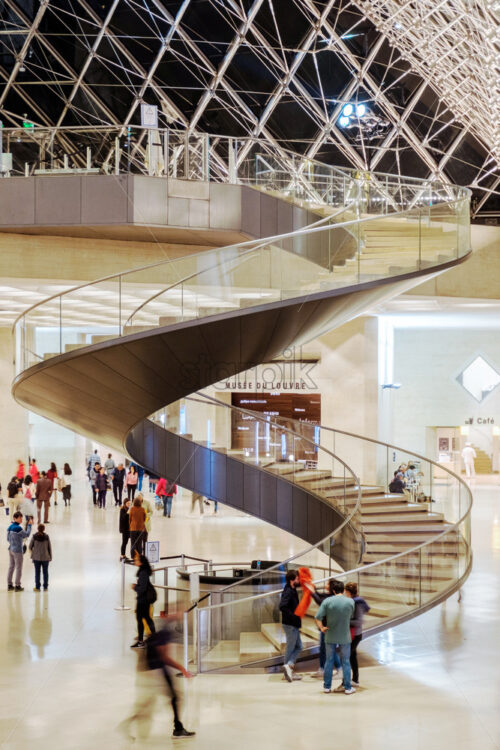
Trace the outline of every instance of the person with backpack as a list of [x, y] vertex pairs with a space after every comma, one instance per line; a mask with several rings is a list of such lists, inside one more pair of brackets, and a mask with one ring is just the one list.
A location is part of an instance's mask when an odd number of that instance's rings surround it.
[[44, 592], [48, 590], [49, 575], [48, 574], [49, 562], [52, 561], [52, 550], [49, 536], [45, 532], [45, 528], [44, 524], [39, 524], [37, 533], [34, 534], [29, 544], [29, 548], [35, 568], [35, 583], [34, 592], [40, 592], [40, 574], [43, 570], [43, 586]]
[[[24, 540], [30, 536], [32, 526], [31, 522], [28, 522], [24, 531], [21, 525], [22, 519], [22, 514], [18, 511], [14, 513], [12, 522], [7, 529], [7, 539], [9, 546], [9, 565], [7, 577], [8, 590], [19, 592], [24, 590], [21, 584], [21, 580], [23, 564], [23, 557], [25, 550]], [[15, 586], [12, 579], [15, 571]]]
[[156, 600], [156, 591], [150, 579], [153, 571], [146, 556], [136, 551], [134, 554], [134, 565], [138, 567], [137, 578], [137, 583], [132, 585], [132, 589], [136, 591], [137, 599], [136, 612], [138, 635], [136, 642], [130, 648], [144, 648], [144, 620], [147, 624], [152, 634], [155, 633], [156, 629], [150, 613], [150, 607]]
[[163, 504], [163, 516], [170, 518], [171, 514], [173, 495], [177, 493], [177, 487], [175, 483], [167, 482], [166, 478], [160, 478], [156, 488], [156, 495], [159, 497]]

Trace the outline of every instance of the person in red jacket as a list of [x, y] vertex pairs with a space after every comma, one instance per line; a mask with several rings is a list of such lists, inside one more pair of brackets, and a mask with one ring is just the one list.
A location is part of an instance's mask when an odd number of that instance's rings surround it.
[[160, 478], [157, 485], [156, 494], [163, 502], [164, 511], [163, 516], [171, 518], [171, 511], [172, 507], [173, 495], [177, 493], [177, 487], [175, 483], [168, 482], [165, 478]]
[[54, 501], [54, 505], [57, 506], [57, 491], [58, 487], [57, 480], [57, 469], [55, 463], [51, 462], [50, 468], [47, 472], [47, 478], [52, 482], [52, 486]]
[[16, 474], [17, 479], [19, 479], [21, 484], [23, 480], [25, 475], [25, 465], [23, 461], [19, 459], [17, 460], [18, 466]]
[[36, 464], [36, 459], [32, 458], [29, 468], [29, 473], [32, 479], [34, 484], [36, 485], [36, 483], [40, 477], [39, 469], [38, 468]]

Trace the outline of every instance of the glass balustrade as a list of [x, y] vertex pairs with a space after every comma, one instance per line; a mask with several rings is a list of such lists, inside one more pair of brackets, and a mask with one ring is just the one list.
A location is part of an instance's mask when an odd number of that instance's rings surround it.
[[34, 306], [16, 320], [16, 372], [55, 356], [108, 340], [158, 327], [283, 301], [328, 294], [341, 289], [413, 274], [454, 260], [469, 253], [468, 217], [464, 200], [364, 219], [345, 219], [349, 212], [345, 209], [311, 227], [267, 240], [253, 241], [157, 263], [147, 267], [120, 274], [72, 289]]

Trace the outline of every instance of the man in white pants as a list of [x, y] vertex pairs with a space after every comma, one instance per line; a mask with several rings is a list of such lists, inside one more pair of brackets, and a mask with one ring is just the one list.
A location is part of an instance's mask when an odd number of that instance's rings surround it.
[[464, 447], [461, 454], [465, 465], [466, 475], [467, 478], [474, 477], [475, 475], [475, 469], [474, 460], [476, 457], [476, 453], [470, 442], [467, 442]]

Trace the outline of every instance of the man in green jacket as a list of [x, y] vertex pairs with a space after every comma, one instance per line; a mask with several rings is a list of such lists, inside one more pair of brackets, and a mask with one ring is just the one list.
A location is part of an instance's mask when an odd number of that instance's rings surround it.
[[[354, 611], [354, 601], [344, 595], [344, 584], [340, 581], [333, 581], [332, 585], [336, 595], [325, 599], [316, 613], [315, 619], [319, 630], [325, 633], [326, 657], [324, 672], [324, 692], [330, 694], [331, 690], [335, 648], [339, 645], [343, 674], [343, 682], [333, 692], [344, 692], [348, 695], [355, 693], [355, 689], [351, 684], [350, 650], [351, 646], [350, 621]], [[326, 617], [326, 627], [321, 621]]]

